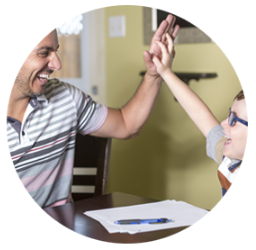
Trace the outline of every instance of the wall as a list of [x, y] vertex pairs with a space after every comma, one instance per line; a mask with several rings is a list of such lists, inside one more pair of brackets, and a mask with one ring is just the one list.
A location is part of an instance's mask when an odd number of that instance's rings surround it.
[[[130, 140], [117, 140], [113, 139], [107, 192], [119, 191], [161, 200], [168, 199], [182, 200], [191, 204], [208, 209], [212, 209], [220, 199], [220, 187], [217, 176], [217, 164], [206, 156], [205, 143], [204, 137], [188, 117], [165, 84], [163, 83], [155, 109], [138, 137]], [[118, 6], [105, 8], [106, 76], [106, 102], [109, 107], [120, 108], [129, 100], [134, 93], [142, 78], [139, 76], [139, 72], [145, 70], [143, 59], [143, 51], [149, 48], [143, 44], [143, 9], [139, 6]], [[173, 71], [188, 72], [214, 72], [219, 75], [216, 79], [192, 81], [190, 86], [207, 104], [220, 121], [226, 117], [228, 109], [232, 104], [232, 100], [241, 88], [239, 81], [230, 63], [218, 46], [212, 42], [205, 44], [179, 44], [175, 45], [176, 55], [173, 67]], [[115, 15], [126, 15], [126, 37], [120, 38], [108, 38], [108, 18]]]

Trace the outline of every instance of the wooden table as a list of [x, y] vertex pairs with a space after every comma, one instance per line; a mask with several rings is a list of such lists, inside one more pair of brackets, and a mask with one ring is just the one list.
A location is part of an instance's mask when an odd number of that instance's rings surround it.
[[87, 199], [67, 204], [57, 207], [43, 209], [47, 213], [57, 221], [68, 228], [82, 235], [95, 239], [102, 241], [116, 243], [134, 243], [147, 242], [163, 238], [172, 235], [181, 231], [188, 227], [184, 227], [148, 232], [135, 234], [131, 235], [127, 233], [115, 233], [111, 234], [97, 221], [83, 214], [86, 211], [100, 209], [117, 207], [135, 205], [148, 203], [152, 202], [156, 202], [156, 200], [145, 198], [123, 193], [116, 192], [114, 193], [105, 195]]

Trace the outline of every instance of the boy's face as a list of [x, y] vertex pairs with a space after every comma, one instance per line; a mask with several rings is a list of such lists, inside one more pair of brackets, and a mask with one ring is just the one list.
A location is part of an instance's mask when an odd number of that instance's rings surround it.
[[[242, 160], [244, 155], [246, 145], [247, 137], [248, 127], [243, 124], [239, 122], [236, 122], [234, 126], [230, 127], [228, 124], [228, 118], [220, 123], [223, 128], [223, 134], [229, 138], [225, 144], [224, 146], [224, 150], [223, 154], [228, 157], [231, 158], [235, 159]], [[235, 113], [237, 117], [246, 121], [248, 121], [248, 119], [246, 105], [245, 99], [243, 99], [239, 101], [235, 100], [232, 106], [231, 111]]]

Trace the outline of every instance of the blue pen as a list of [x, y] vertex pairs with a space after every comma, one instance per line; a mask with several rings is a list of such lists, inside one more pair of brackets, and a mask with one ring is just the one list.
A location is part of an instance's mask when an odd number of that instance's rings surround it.
[[165, 218], [161, 218], [159, 219], [133, 219], [123, 220], [119, 220], [114, 222], [115, 224], [126, 225], [143, 224], [160, 224], [170, 222], [174, 222], [173, 220]]

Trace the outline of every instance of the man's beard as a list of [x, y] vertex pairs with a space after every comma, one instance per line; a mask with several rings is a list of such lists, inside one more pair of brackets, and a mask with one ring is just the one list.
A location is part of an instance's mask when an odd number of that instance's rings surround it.
[[24, 96], [33, 97], [42, 95], [45, 91], [46, 84], [41, 86], [41, 91], [35, 92], [33, 90], [30, 86], [29, 83], [34, 80], [33, 79], [29, 79], [32, 77], [25, 77], [22, 73], [22, 69], [17, 76], [14, 83], [16, 87]]

